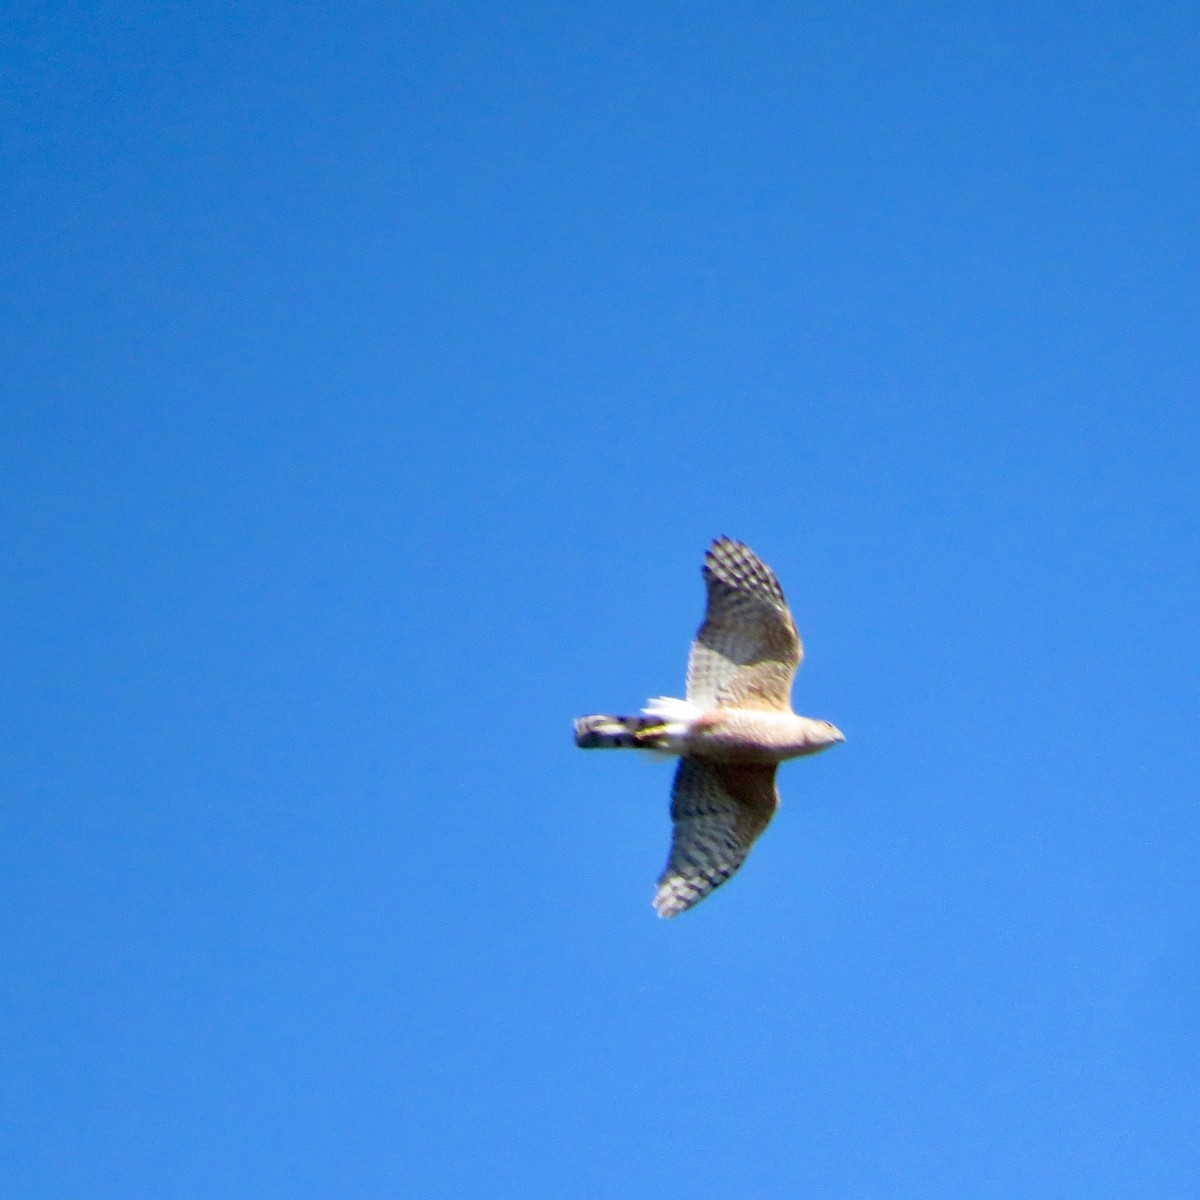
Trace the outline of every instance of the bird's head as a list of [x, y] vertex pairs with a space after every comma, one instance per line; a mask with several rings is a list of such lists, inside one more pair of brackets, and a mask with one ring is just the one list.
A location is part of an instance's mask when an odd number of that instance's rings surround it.
[[830, 722], [822, 720], [818, 722], [821, 731], [824, 736], [826, 745], [834, 745], [845, 741], [845, 736], [840, 729]]

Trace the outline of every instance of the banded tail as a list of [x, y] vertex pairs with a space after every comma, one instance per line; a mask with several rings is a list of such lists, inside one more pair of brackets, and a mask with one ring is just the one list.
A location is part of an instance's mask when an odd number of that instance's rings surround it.
[[659, 749], [665, 747], [669, 731], [669, 724], [658, 716], [627, 716], [591, 715], [575, 720], [575, 741], [577, 746], [584, 749], [607, 748]]

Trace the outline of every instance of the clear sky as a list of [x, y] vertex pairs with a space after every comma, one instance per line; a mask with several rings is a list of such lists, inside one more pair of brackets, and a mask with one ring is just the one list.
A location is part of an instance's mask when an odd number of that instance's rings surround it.
[[[347, 3], [7, 5], [0, 22], [3, 631], [0, 635], [2, 1194], [23, 1200], [161, 1200], [746, 1197], [1097, 1200], [1200, 1195], [1200, 11], [1186, 3]], [[703, 547], [720, 532], [749, 542], [779, 573], [809, 648], [796, 706], [843, 728], [847, 744], [781, 770], [783, 809], [740, 875], [692, 913], [659, 922], [649, 903], [667, 849], [670, 764], [574, 750], [570, 720], [682, 689], [687, 644], [701, 613]]]

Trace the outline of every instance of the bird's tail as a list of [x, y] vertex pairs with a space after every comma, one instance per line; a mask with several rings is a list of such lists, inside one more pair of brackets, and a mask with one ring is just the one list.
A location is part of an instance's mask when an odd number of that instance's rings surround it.
[[578, 718], [575, 722], [575, 741], [577, 746], [584, 749], [599, 748], [622, 748], [659, 749], [665, 746], [669, 730], [668, 724], [659, 716], [625, 716], [591, 715]]

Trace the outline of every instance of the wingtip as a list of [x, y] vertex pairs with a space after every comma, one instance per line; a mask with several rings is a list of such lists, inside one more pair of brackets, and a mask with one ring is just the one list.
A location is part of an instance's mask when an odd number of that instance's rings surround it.
[[747, 549], [744, 543], [723, 534], [712, 540], [705, 552], [703, 568], [708, 571], [719, 571], [723, 561], [731, 555], [735, 555]]
[[703, 896], [696, 896], [692, 890], [682, 885], [683, 881], [677, 876], [668, 876], [658, 887], [652, 902], [656, 914], [662, 919], [672, 919], [696, 905]]

